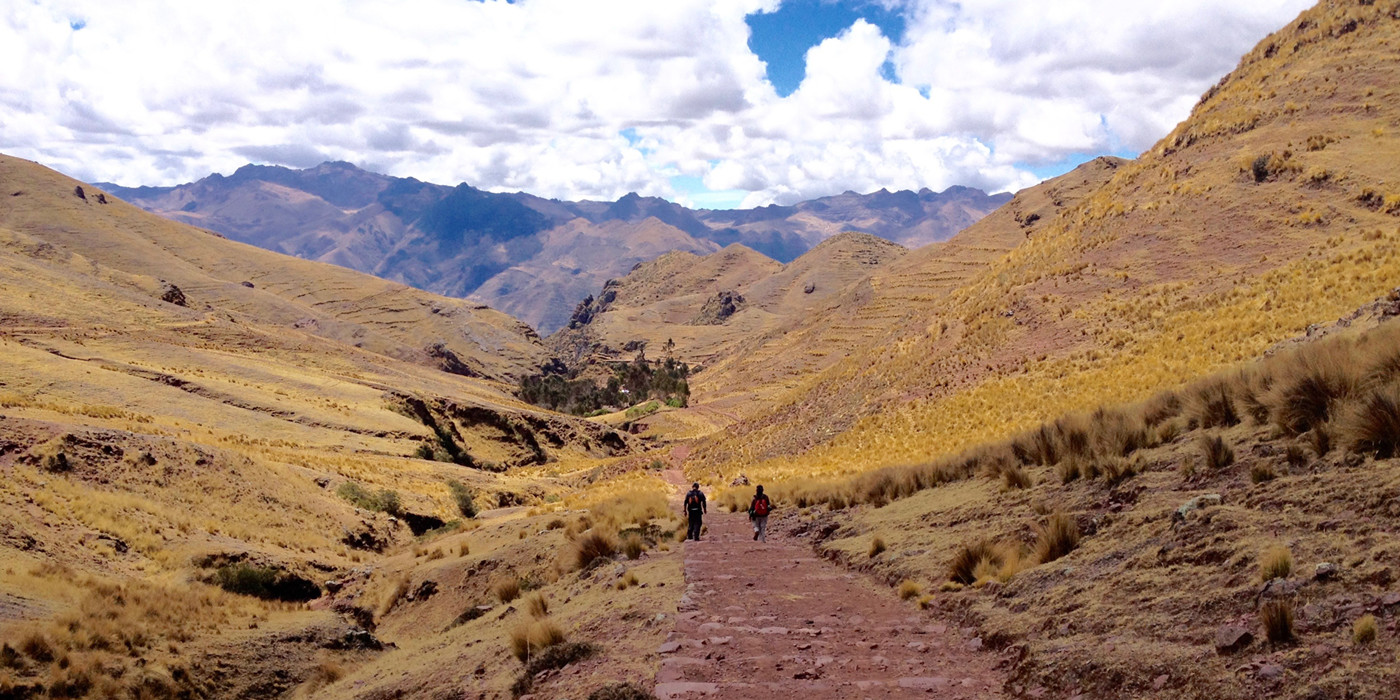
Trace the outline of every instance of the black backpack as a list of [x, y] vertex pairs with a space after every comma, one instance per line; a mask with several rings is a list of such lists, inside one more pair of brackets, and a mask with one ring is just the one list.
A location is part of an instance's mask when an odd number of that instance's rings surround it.
[[688, 511], [694, 513], [702, 512], [702, 506], [703, 496], [699, 491], [693, 490], [686, 495], [685, 504]]

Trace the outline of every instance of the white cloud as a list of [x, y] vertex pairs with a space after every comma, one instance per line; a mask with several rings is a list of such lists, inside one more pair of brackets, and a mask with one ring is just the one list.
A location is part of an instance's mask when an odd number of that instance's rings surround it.
[[[578, 0], [361, 2], [252, 0], [230, 9], [207, 3], [106, 3], [93, 0], [34, 0], [0, 5], [0, 151], [38, 160], [85, 179], [166, 185], [234, 169], [249, 160], [304, 166], [325, 158], [343, 159], [420, 179], [573, 198], [614, 198], [628, 191], [674, 197], [670, 176], [700, 178], [713, 191], [744, 190], [746, 205], [791, 201], [843, 191], [969, 185], [1009, 190], [1035, 182], [1025, 166], [1055, 161], [1067, 154], [1145, 148], [1183, 118], [1201, 91], [1234, 65], [1238, 56], [1309, 3], [1302, 0], [1256, 0], [1223, 4], [1194, 0], [1159, 5], [1083, 0], [1050, 3], [998, 0], [956, 4], [939, 0], [883, 0], [908, 14], [907, 34], [899, 46], [863, 20], [808, 51], [806, 80], [791, 96], [779, 98], [748, 45], [747, 13], [775, 10], [778, 0]], [[898, 82], [881, 76], [886, 60], [896, 65]]]

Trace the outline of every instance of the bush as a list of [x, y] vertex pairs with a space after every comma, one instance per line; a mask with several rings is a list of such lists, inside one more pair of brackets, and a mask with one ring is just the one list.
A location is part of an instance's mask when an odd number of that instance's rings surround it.
[[515, 657], [522, 662], [528, 663], [531, 659], [540, 654], [549, 647], [565, 643], [566, 638], [561, 629], [550, 620], [539, 620], [522, 624], [514, 628], [510, 635], [510, 642], [512, 651]]
[[622, 538], [621, 546], [621, 550], [629, 560], [637, 560], [645, 550], [645, 544], [641, 536], [635, 532], [631, 532]]
[[548, 603], [543, 594], [537, 592], [526, 599], [525, 608], [533, 618], [542, 618], [547, 616], [549, 611], [548, 607]]
[[237, 594], [251, 596], [266, 600], [274, 600], [292, 602], [302, 602], [315, 599], [321, 595], [320, 588], [305, 578], [284, 572], [274, 567], [261, 567], [243, 563], [236, 563], [219, 567], [214, 573], [213, 582], [226, 591]]
[[576, 566], [580, 569], [586, 570], [595, 564], [610, 559], [616, 554], [618, 545], [615, 539], [610, 535], [592, 529], [587, 533], [579, 536], [574, 543], [574, 555]]
[[869, 557], [873, 558], [886, 551], [886, 545], [883, 539], [879, 536], [875, 536], [872, 540], [869, 550]]
[[1206, 382], [1196, 388], [1188, 415], [1190, 422], [1201, 428], [1207, 429], [1234, 426], [1241, 422], [1227, 385], [1222, 381], [1217, 380]]
[[384, 489], [377, 492], [371, 492], [359, 484], [353, 481], [346, 481], [337, 488], [337, 494], [355, 506], [364, 510], [383, 512], [395, 516], [403, 515], [399, 494], [395, 491]]
[[899, 585], [897, 589], [897, 593], [902, 600], [910, 600], [920, 596], [923, 592], [922, 586], [917, 582], [910, 580], [904, 580]]
[[1029, 488], [1033, 485], [1033, 481], [1025, 469], [1019, 466], [1007, 468], [1002, 470], [1003, 485], [1006, 490], [1016, 490]]
[[1353, 640], [1356, 645], [1365, 645], [1375, 641], [1378, 635], [1378, 626], [1376, 618], [1370, 614], [1366, 614], [1356, 620], [1353, 626]]
[[964, 545], [958, 550], [949, 566], [949, 580], [965, 585], [973, 585], [978, 579], [977, 572], [983, 565], [988, 564], [999, 566], [1003, 561], [1002, 556], [989, 540], [982, 540], [969, 545]]
[[504, 604], [509, 603], [519, 597], [521, 593], [521, 587], [520, 580], [513, 576], [507, 576], [497, 580], [492, 586], [492, 591], [499, 601]]
[[1251, 482], [1255, 484], [1261, 484], [1275, 479], [1277, 476], [1272, 467], [1264, 463], [1256, 463], [1251, 466], [1250, 473]]
[[1373, 390], [1346, 414], [1341, 422], [1340, 431], [1347, 448], [1354, 452], [1372, 455], [1379, 459], [1389, 459], [1395, 456], [1400, 445], [1400, 392], [1394, 384], [1381, 389]]
[[447, 484], [460, 514], [466, 518], [474, 518], [478, 515], [478, 510], [473, 497], [469, 489], [457, 480], [449, 480]]
[[1232, 449], [1226, 444], [1220, 435], [1202, 436], [1199, 440], [1199, 446], [1204, 463], [1209, 469], [1218, 470], [1231, 465], [1235, 460], [1235, 455]]
[[1311, 448], [1316, 456], [1320, 458], [1324, 456], [1332, 450], [1332, 433], [1326, 424], [1321, 424], [1316, 426], [1303, 435], [1304, 440]]
[[1260, 559], [1261, 580], [1266, 582], [1278, 578], [1286, 578], [1291, 574], [1293, 567], [1293, 558], [1288, 548], [1278, 545], [1264, 552]]
[[1037, 529], [1036, 558], [1039, 563], [1047, 563], [1062, 558], [1077, 548], [1081, 535], [1077, 522], [1071, 517], [1062, 513], [1056, 513], [1050, 517], [1046, 523]]
[[1083, 474], [1084, 469], [1081, 461], [1077, 458], [1068, 458], [1056, 465], [1056, 472], [1059, 477], [1062, 484], [1068, 484], [1080, 478]]
[[1291, 643], [1295, 639], [1294, 626], [1294, 614], [1292, 601], [1283, 600], [1272, 600], [1264, 604], [1260, 611], [1260, 619], [1265, 629], [1266, 635], [1271, 644], [1280, 645]]

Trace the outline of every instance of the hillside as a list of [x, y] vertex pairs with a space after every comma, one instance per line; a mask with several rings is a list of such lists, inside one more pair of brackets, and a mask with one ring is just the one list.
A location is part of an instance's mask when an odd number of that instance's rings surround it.
[[614, 202], [548, 200], [521, 193], [491, 193], [464, 184], [450, 187], [370, 173], [344, 162], [330, 162], [304, 170], [248, 165], [227, 177], [215, 174], [196, 182], [172, 187], [121, 187], [99, 182], [103, 190], [165, 217], [216, 231], [242, 242], [307, 259], [333, 263], [444, 295], [471, 298], [512, 314], [546, 334], [565, 325], [574, 306], [608, 279], [622, 276], [634, 265], [675, 249], [702, 255], [739, 243], [786, 263], [832, 235], [849, 230], [863, 231], [909, 245], [946, 238], [989, 212], [1009, 197], [956, 186], [943, 193], [882, 190], [865, 196], [850, 192], [789, 206], [730, 211], [691, 210], [662, 199], [629, 194]]
[[[334, 611], [301, 605], [330, 589], [327, 580], [350, 576], [382, 589], [394, 583], [367, 573], [417, 541], [436, 527], [461, 537], [463, 502], [483, 509], [557, 502], [600, 474], [587, 470], [633, 451], [634, 442], [602, 425], [538, 410], [510, 396], [514, 377], [535, 369], [546, 355], [531, 330], [503, 314], [336, 267], [271, 253], [157, 217], [25, 160], [0, 158], [0, 454], [0, 695], [111, 698], [145, 687], [142, 697], [242, 697], [283, 693], [314, 679], [318, 666], [365, 662], [380, 645], [369, 633], [387, 614], [369, 601]], [[487, 526], [452, 563], [469, 568], [491, 558], [492, 540], [517, 541], [511, 510]], [[508, 685], [516, 670], [493, 650], [498, 683]]]

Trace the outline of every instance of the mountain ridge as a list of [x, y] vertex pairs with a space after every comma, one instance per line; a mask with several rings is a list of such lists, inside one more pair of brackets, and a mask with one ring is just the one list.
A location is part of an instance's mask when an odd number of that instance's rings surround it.
[[[215, 230], [240, 241], [299, 257], [338, 264], [440, 294], [473, 299], [509, 311], [546, 335], [560, 327], [578, 301], [607, 279], [623, 275], [634, 264], [654, 256], [658, 239], [675, 249], [704, 254], [737, 242], [782, 262], [792, 261], [825, 238], [847, 230], [866, 231], [909, 246], [947, 238], [1011, 198], [957, 185], [942, 193], [880, 190], [866, 195], [849, 192], [788, 206], [741, 210], [691, 209], [663, 199], [630, 193], [614, 201], [559, 201], [522, 193], [494, 193], [464, 183], [450, 186], [372, 173], [340, 160], [301, 170], [267, 165], [244, 165], [228, 176], [215, 174], [192, 183], [163, 187], [125, 187], [108, 183], [94, 183], [108, 192], [165, 217]], [[634, 225], [623, 244], [612, 242], [610, 252], [586, 268], [562, 263], [561, 237], [605, 242], [617, 223]]]

